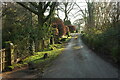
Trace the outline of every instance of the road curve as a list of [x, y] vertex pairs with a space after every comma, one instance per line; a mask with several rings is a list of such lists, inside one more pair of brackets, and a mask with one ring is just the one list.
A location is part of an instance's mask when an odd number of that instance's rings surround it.
[[109, 63], [105, 61], [98, 56], [87, 47], [82, 41], [80, 37], [76, 39], [74, 38], [73, 37], [66, 47], [65, 51], [53, 62], [53, 64], [44, 71], [43, 78], [118, 78], [118, 69], [117, 69], [114, 67]]

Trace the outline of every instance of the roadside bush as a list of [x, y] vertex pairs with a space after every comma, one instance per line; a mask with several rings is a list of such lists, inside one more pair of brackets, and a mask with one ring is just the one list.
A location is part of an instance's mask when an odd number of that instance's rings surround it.
[[76, 31], [76, 26], [70, 25], [68, 25], [70, 32], [73, 33]]
[[119, 44], [120, 36], [119, 38], [120, 34], [119, 36], [120, 32], [120, 28], [118, 27], [114, 27], [116, 28], [112, 27], [110, 28], [109, 28], [105, 31], [104, 32], [99, 34], [91, 33], [83, 33], [85, 34], [81, 33], [83, 34], [82, 37], [86, 44], [93, 49], [95, 49], [97, 52], [105, 54], [112, 56], [112, 57], [115, 62], [119, 62], [120, 60], [119, 55], [120, 57], [119, 49], [120, 51], [120, 42]]
[[61, 19], [57, 18], [56, 18], [52, 20], [52, 26], [53, 28], [57, 28], [58, 30], [58, 36], [61, 37], [64, 35], [66, 35], [66, 27]]

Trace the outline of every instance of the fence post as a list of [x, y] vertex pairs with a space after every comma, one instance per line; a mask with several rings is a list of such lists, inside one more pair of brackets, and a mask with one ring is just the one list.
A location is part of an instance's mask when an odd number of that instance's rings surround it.
[[12, 70], [7, 66], [11, 66], [12, 65], [11, 60], [11, 47], [10, 43], [6, 43], [6, 47], [5, 54], [6, 55], [5, 60], [6, 61], [5, 66], [5, 70], [7, 71]]
[[2, 48], [0, 51], [0, 70], [2, 73], [2, 65], [3, 67], [2, 62]]
[[13, 44], [14, 43], [10, 43], [11, 55], [11, 64], [14, 64], [15, 62], [15, 55], [14, 51], [15, 47]]

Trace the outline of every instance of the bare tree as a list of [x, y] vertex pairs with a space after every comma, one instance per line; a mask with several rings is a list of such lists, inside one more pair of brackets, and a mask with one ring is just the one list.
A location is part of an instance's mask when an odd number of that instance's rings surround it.
[[68, 20], [68, 16], [71, 11], [73, 10], [75, 3], [64, 2], [66, 3], [61, 3], [58, 8], [60, 9], [58, 10], [62, 10], [60, 11], [64, 12], [65, 16], [64, 21], [67, 21]]

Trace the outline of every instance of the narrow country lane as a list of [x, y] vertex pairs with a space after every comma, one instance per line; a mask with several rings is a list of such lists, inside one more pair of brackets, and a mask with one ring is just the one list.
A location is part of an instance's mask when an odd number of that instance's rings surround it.
[[[52, 66], [47, 68], [45, 71], [43, 75], [43, 78], [118, 78], [118, 69], [117, 69], [107, 62], [102, 59], [94, 53], [89, 49], [86, 46], [82, 41], [80, 37], [76, 39], [74, 38], [72, 38], [70, 42], [68, 44], [64, 52], [54, 61]], [[75, 33], [74, 36], [76, 36]]]

